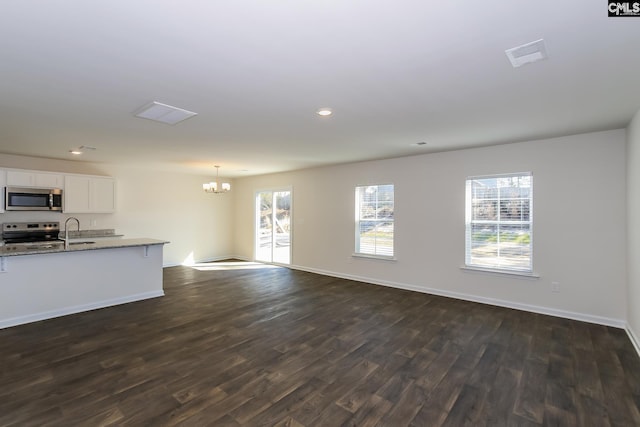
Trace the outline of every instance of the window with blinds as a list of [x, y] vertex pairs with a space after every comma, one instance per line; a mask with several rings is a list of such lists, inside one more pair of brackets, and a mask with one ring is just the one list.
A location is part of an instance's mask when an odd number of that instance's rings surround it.
[[501, 175], [467, 178], [466, 186], [466, 266], [473, 267], [524, 272], [532, 272], [532, 173], [520, 173], [518, 174]]
[[380, 185], [360, 186], [356, 187], [356, 221], [355, 254], [384, 257], [394, 257], [394, 184]]

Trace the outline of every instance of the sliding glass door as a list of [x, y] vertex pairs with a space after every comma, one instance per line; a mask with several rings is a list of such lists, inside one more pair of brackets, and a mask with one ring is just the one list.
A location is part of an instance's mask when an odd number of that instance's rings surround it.
[[267, 191], [261, 191], [256, 193], [256, 216], [255, 257], [257, 261], [272, 263], [286, 264], [290, 264], [291, 256], [291, 190], [269, 190]]

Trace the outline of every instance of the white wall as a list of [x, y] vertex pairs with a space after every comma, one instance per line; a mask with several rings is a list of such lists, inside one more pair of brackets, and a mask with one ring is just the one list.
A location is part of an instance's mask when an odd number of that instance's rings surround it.
[[[164, 247], [163, 265], [178, 265], [190, 259], [199, 261], [224, 258], [232, 252], [233, 192], [222, 195], [205, 194], [202, 190], [202, 183], [210, 181], [211, 176], [197, 176], [104, 164], [44, 159], [0, 154], [0, 167], [17, 168], [113, 176], [117, 183], [117, 211], [113, 214], [77, 214], [83, 229], [113, 228], [126, 238], [143, 237], [167, 240], [172, 242]], [[70, 215], [46, 212], [7, 212], [0, 215], [0, 222], [57, 220], [62, 223]]]
[[[235, 181], [235, 252], [238, 257], [253, 259], [254, 199], [255, 190], [288, 185], [293, 186], [293, 246], [292, 265], [298, 268], [378, 283], [466, 298], [613, 325], [622, 326], [626, 321], [626, 219], [625, 130], [617, 130], [537, 141], [305, 170], [288, 173], [243, 178]], [[534, 179], [534, 270], [541, 278], [535, 279], [464, 271], [459, 268], [464, 264], [464, 229], [465, 178], [469, 176], [532, 170]], [[354, 235], [354, 188], [357, 184], [395, 183], [396, 262], [352, 258]], [[551, 281], [560, 282], [560, 293], [551, 293]]]
[[638, 219], [640, 215], [640, 110], [635, 116], [628, 127], [627, 132], [628, 143], [627, 148], [627, 171], [628, 233], [628, 296], [627, 300], [628, 320], [628, 328], [634, 338], [637, 349], [640, 354], [640, 223]]
[[112, 167], [107, 170], [111, 176], [116, 177], [118, 186], [117, 211], [112, 218], [118, 229], [128, 237], [149, 237], [169, 240], [171, 244], [164, 246], [164, 265], [175, 265], [187, 262], [225, 258], [231, 251], [232, 245], [233, 218], [232, 211], [233, 192], [221, 195], [203, 193], [201, 183], [210, 181], [212, 177], [161, 172], [143, 171], [134, 168]]
[[[628, 320], [632, 329], [640, 332], [640, 270], [633, 261], [640, 251], [640, 229], [629, 220], [629, 287], [626, 283], [627, 225], [626, 199], [629, 199], [629, 219], [637, 218], [640, 211], [640, 120], [637, 115], [628, 130], [629, 192], [626, 188], [625, 130], [577, 135], [554, 139], [305, 170], [236, 180], [232, 192], [224, 195], [204, 194], [200, 184], [211, 177], [153, 171], [112, 165], [0, 155], [0, 167], [7, 167], [114, 176], [117, 181], [118, 209], [116, 214], [78, 215], [84, 228], [114, 228], [127, 237], [148, 237], [172, 241], [164, 250], [164, 265], [176, 265], [192, 257], [197, 261], [235, 256], [253, 259], [254, 192], [261, 188], [293, 186], [293, 267], [390, 285], [495, 303], [620, 326]], [[532, 170], [534, 177], [534, 268], [540, 279], [465, 272], [459, 268], [464, 262], [464, 183], [467, 176]], [[396, 263], [352, 258], [354, 229], [354, 187], [359, 184], [393, 182], [396, 186]], [[57, 219], [63, 222], [68, 214], [11, 212], [0, 214], [0, 222]], [[560, 281], [561, 293], [551, 293], [551, 281]]]

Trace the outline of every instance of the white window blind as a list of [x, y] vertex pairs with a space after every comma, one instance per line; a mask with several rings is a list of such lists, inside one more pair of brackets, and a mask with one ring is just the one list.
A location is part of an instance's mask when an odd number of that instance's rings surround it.
[[356, 187], [356, 222], [355, 253], [373, 256], [394, 257], [394, 184], [389, 184], [380, 185], [360, 186]]
[[467, 178], [466, 185], [466, 266], [512, 271], [532, 272], [532, 173], [527, 173]]

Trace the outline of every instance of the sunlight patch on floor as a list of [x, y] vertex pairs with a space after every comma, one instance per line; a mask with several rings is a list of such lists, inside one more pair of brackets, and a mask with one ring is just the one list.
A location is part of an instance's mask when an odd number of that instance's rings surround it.
[[227, 262], [217, 262], [199, 263], [195, 263], [189, 266], [197, 270], [202, 271], [225, 270], [232, 270], [255, 269], [266, 269], [283, 268], [275, 265], [265, 264], [255, 262], [239, 261], [231, 261]]

